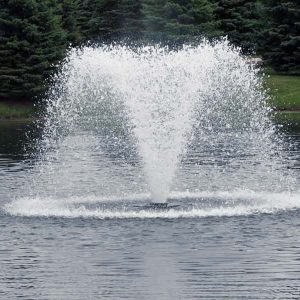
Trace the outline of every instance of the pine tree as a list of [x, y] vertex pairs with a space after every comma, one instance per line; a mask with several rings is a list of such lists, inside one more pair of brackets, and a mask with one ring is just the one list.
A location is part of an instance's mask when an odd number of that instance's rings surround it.
[[0, 7], [0, 97], [13, 98], [28, 98], [40, 94], [44, 89], [44, 79], [48, 77], [58, 60], [62, 58], [64, 53], [64, 44], [65, 36], [59, 25], [59, 20], [55, 15], [49, 2], [45, 1], [27, 0], [0, 0]]
[[288, 74], [300, 74], [300, 1], [291, 1], [285, 0], [281, 1], [275, 0], [271, 1], [266, 1], [267, 10], [270, 20], [270, 29], [265, 34], [265, 52], [264, 56], [268, 63], [272, 65], [276, 71]]
[[124, 38], [132, 40], [140, 40], [142, 37], [143, 26], [142, 17], [142, 5], [141, 0], [123, 0], [119, 2], [118, 12], [120, 17], [119, 20], [119, 29], [116, 34], [116, 38], [123, 40]]
[[119, 1], [117, 0], [96, 0], [92, 16], [89, 22], [89, 35], [93, 40], [100, 41], [111, 41], [114, 37], [119, 28], [119, 20], [120, 16], [118, 11], [118, 7]]
[[259, 49], [259, 43], [262, 39], [262, 30], [265, 21], [262, 17], [262, 10], [260, 2], [256, 0], [216, 0], [217, 7], [216, 12], [217, 17], [220, 21], [220, 25], [219, 29], [223, 32], [224, 35], [227, 35], [229, 40], [234, 44], [241, 47], [245, 53], [255, 51]]
[[68, 42], [74, 45], [79, 44], [82, 39], [82, 37], [79, 30], [78, 21], [77, 21], [79, 17], [79, 5], [78, 0], [56, 0], [59, 2], [55, 4], [56, 8], [56, 13], [61, 19], [61, 26], [64, 31], [65, 31], [67, 42]]
[[78, 16], [77, 17], [77, 25], [83, 42], [89, 40], [91, 35], [90, 30], [90, 21], [92, 17], [94, 10], [95, 4], [95, 0], [83, 0], [78, 2], [77, 11]]
[[142, 29], [141, 14], [141, 4], [140, 0], [88, 0], [80, 4], [80, 16], [79, 21], [82, 33], [85, 38], [85, 40], [105, 42], [116, 41], [126, 39], [136, 39], [140, 38]]
[[166, 41], [180, 43], [194, 39], [192, 38], [207, 37], [212, 37], [217, 35], [217, 23], [214, 15], [215, 5], [207, 0], [143, 0], [143, 7], [142, 11], [144, 16], [144, 33], [146, 37], [152, 40], [161, 42]]
[[196, 37], [201, 37], [205, 36], [210, 37], [218, 35], [217, 24], [214, 13], [216, 5], [207, 0], [86, 0], [78, 2], [78, 12], [79, 10], [78, 24], [81, 34], [85, 41], [107, 42], [123, 40], [149, 40], [159, 42], [166, 41], [178, 43], [190, 40]]

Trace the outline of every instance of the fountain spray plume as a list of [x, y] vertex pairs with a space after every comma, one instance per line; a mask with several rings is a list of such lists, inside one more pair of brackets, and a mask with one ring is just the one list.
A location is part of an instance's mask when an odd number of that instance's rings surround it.
[[97, 47], [87, 47], [70, 51], [68, 58], [54, 81], [47, 107], [47, 120], [44, 137], [47, 141], [60, 139], [73, 132], [82, 131], [100, 135], [119, 143], [124, 139], [136, 149], [143, 163], [144, 172], [153, 203], [162, 203], [167, 200], [178, 165], [194, 135], [197, 132], [207, 137], [206, 130], [216, 130], [217, 135], [227, 130], [251, 132], [259, 132], [261, 139], [269, 139], [274, 132], [268, 117], [270, 110], [265, 102], [266, 97], [256, 70], [247, 64], [245, 58], [240, 55], [239, 49], [232, 48], [226, 40], [211, 44], [204, 40], [197, 46], [185, 45], [179, 50], [171, 50], [165, 47], [155, 46], [144, 46], [132, 48], [119, 45], [109, 45]]

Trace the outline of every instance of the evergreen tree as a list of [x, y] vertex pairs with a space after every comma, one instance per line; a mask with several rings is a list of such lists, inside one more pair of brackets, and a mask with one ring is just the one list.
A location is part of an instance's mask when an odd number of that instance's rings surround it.
[[142, 15], [142, 5], [141, 0], [122, 0], [119, 4], [119, 12], [120, 16], [119, 23], [119, 29], [117, 33], [117, 38], [122, 39], [127, 38], [135, 40], [141, 39], [142, 35], [143, 28]]
[[207, 0], [143, 0], [143, 7], [142, 11], [144, 16], [144, 33], [147, 38], [156, 41], [168, 41], [178, 43], [188, 41], [196, 37], [212, 37], [217, 35], [217, 23], [214, 15], [215, 5]]
[[78, 27], [79, 9], [79, 5], [78, 0], [56, 0], [59, 2], [55, 4], [57, 12], [56, 13], [61, 19], [61, 26], [64, 31], [65, 31], [67, 42], [68, 42], [74, 45], [78, 44], [81, 41], [82, 37], [80, 33], [79, 26]]
[[118, 8], [119, 0], [96, 0], [93, 12], [91, 18], [88, 22], [89, 26], [89, 30], [88, 35], [92, 40], [101, 41], [109, 41], [113, 39], [117, 32], [119, 28], [119, 22], [120, 14]]
[[45, 1], [27, 0], [0, 0], [0, 7], [0, 97], [15, 98], [29, 98], [43, 91], [43, 82], [54, 68], [54, 64], [63, 57], [65, 34], [60, 28], [59, 24], [59, 20], [55, 15], [49, 2]]
[[270, 1], [266, 1], [267, 10], [266, 10], [270, 18], [270, 29], [265, 34], [265, 52], [264, 56], [268, 63], [272, 65], [276, 71], [289, 74], [300, 74], [300, 1], [291, 1], [285, 0], [281, 1], [275, 0]]
[[86, 40], [97, 41], [112, 41], [121, 40], [125, 38], [136, 39], [140, 37], [142, 28], [141, 15], [141, 4], [140, 0], [88, 0], [81, 3], [80, 8], [81, 13], [80, 14], [79, 22], [81, 26], [81, 30]]
[[228, 36], [229, 40], [234, 44], [241, 47], [245, 53], [250, 52], [259, 49], [259, 43], [262, 39], [262, 30], [265, 21], [262, 17], [262, 10], [261, 3], [256, 0], [216, 0], [217, 7], [216, 12], [217, 17], [220, 21], [220, 29], [223, 33], [223, 34]]

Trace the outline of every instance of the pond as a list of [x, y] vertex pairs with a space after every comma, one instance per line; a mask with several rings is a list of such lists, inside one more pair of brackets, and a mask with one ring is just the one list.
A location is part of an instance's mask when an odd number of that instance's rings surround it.
[[[108, 144], [104, 137], [95, 140], [84, 135], [69, 137], [64, 150], [40, 171], [39, 164], [41, 157], [30, 142], [40, 135], [33, 124], [20, 122], [0, 122], [0, 221], [1, 233], [0, 256], [0, 297], [6, 299], [113, 299], [298, 299], [300, 295], [300, 195], [299, 191], [300, 173], [300, 129], [290, 117], [279, 117], [277, 121], [282, 124], [280, 135], [283, 142], [281, 152], [284, 162], [280, 169], [293, 178], [294, 189], [285, 191], [271, 174], [265, 174], [258, 164], [247, 165], [249, 160], [244, 153], [232, 153], [227, 149], [234, 149], [234, 140], [229, 144], [221, 144], [207, 151], [199, 146], [182, 158], [169, 201], [172, 206], [166, 209], [155, 209], [147, 207], [149, 198], [142, 174], [138, 157], [134, 154], [128, 155]], [[29, 128], [32, 132], [30, 140], [26, 136]]]

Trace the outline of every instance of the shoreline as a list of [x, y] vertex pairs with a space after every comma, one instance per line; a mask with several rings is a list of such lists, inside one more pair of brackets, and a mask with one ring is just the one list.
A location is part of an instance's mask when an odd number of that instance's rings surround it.
[[295, 108], [297, 109], [275, 109], [274, 112], [277, 113], [300, 113], [300, 108]]
[[[31, 122], [36, 121], [40, 118], [39, 117], [33, 116], [19, 116], [21, 117], [15, 116], [1, 116], [0, 114], [0, 123], [2, 123], [9, 122], [7, 123], [14, 122]], [[300, 108], [295, 108], [297, 109], [275, 109], [271, 112], [273, 113], [278, 114], [300, 114]]]
[[38, 118], [36, 117], [10, 117], [6, 116], [4, 117], [0, 116], [0, 123], [4, 123], [8, 122], [6, 123], [21, 122], [32, 122], [38, 120]]

